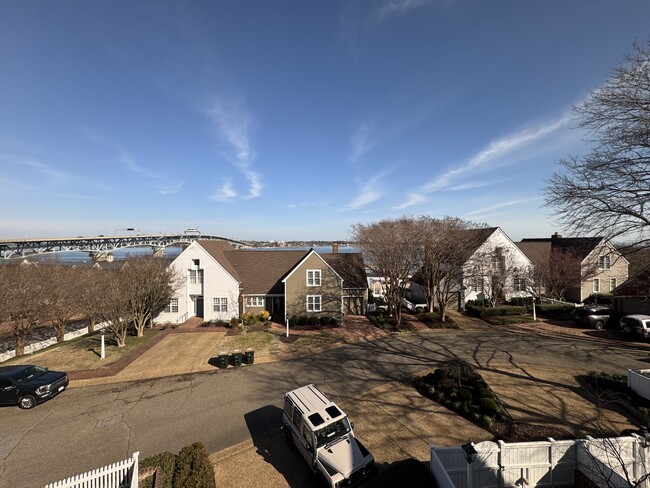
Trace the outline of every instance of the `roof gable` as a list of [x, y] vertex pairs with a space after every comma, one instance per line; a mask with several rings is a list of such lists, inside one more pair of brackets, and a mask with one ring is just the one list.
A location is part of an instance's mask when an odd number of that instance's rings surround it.
[[368, 288], [368, 284], [364, 261], [361, 253], [328, 253], [320, 255], [336, 272], [343, 280], [343, 288], [350, 289], [364, 289]]
[[225, 252], [224, 257], [236, 271], [241, 278], [242, 290], [244, 294], [284, 294], [283, 280], [306, 255], [307, 251], [283, 250], [249, 250], [240, 249]]
[[282, 281], [285, 282], [296, 270], [300, 268], [305, 261], [312, 255], [316, 256], [328, 267], [342, 280], [343, 279], [331, 265], [317, 252], [312, 248], [303, 258], [300, 262], [296, 264], [294, 268], [284, 277]]

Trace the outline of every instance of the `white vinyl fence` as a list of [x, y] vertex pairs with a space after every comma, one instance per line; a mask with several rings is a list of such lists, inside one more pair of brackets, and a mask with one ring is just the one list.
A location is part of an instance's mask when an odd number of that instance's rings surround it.
[[637, 395], [650, 400], [650, 369], [628, 369], [627, 383], [629, 388], [633, 390]]
[[[620, 487], [629, 486], [625, 479], [625, 469], [631, 479], [637, 480], [647, 474], [646, 457], [647, 453], [638, 436], [616, 438], [557, 441], [529, 442], [507, 444], [503, 442], [482, 442], [475, 445], [477, 457], [470, 465], [461, 446], [441, 447], [430, 446], [430, 469], [440, 488], [448, 488], [559, 487], [571, 487], [574, 483], [575, 469], [579, 470], [599, 486]], [[608, 479], [609, 485], [602, 481]]]
[[[51, 346], [57, 343], [56, 335], [48, 339], [28, 344], [25, 348], [25, 354], [31, 354], [40, 350]], [[64, 341], [66, 341], [89, 333], [88, 326], [69, 332], [65, 333], [64, 337]], [[15, 357], [15, 349], [13, 349], [4, 353], [0, 354], [0, 363]], [[99, 330], [106, 327], [105, 323], [95, 324], [95, 330]]]
[[106, 466], [75, 476], [53, 483], [48, 484], [43, 488], [138, 488], [138, 462], [139, 452], [135, 452], [131, 458]]

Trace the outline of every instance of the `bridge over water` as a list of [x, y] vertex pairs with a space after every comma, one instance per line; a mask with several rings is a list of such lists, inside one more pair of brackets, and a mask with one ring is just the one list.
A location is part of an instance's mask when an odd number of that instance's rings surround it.
[[151, 247], [154, 252], [159, 252], [168, 246], [187, 245], [196, 240], [220, 240], [227, 241], [238, 247], [246, 246], [246, 243], [224, 237], [198, 234], [161, 234], [157, 235], [100, 236], [88, 237], [60, 238], [35, 238], [0, 240], [0, 258], [5, 259], [23, 257], [30, 257], [43, 254], [76, 251], [81, 252], [88, 252], [91, 257], [96, 260], [110, 259], [110, 253], [115, 250], [127, 248]]

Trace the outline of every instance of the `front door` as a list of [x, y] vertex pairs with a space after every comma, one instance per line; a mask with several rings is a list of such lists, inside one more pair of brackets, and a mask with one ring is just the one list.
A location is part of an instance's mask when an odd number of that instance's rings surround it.
[[204, 316], [204, 300], [202, 296], [198, 297], [196, 297], [195, 302], [195, 316], [203, 318]]

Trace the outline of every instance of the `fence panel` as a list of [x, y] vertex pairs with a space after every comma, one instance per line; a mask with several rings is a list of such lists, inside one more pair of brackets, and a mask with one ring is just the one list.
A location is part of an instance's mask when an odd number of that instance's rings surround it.
[[69, 478], [45, 485], [45, 488], [93, 488], [97, 487], [106, 488], [138, 488], [138, 462], [139, 452], [135, 452], [131, 458], [86, 472]]
[[642, 398], [650, 399], [650, 377], [645, 376], [650, 373], [650, 369], [628, 369], [628, 387], [634, 391], [638, 395], [644, 397]]

